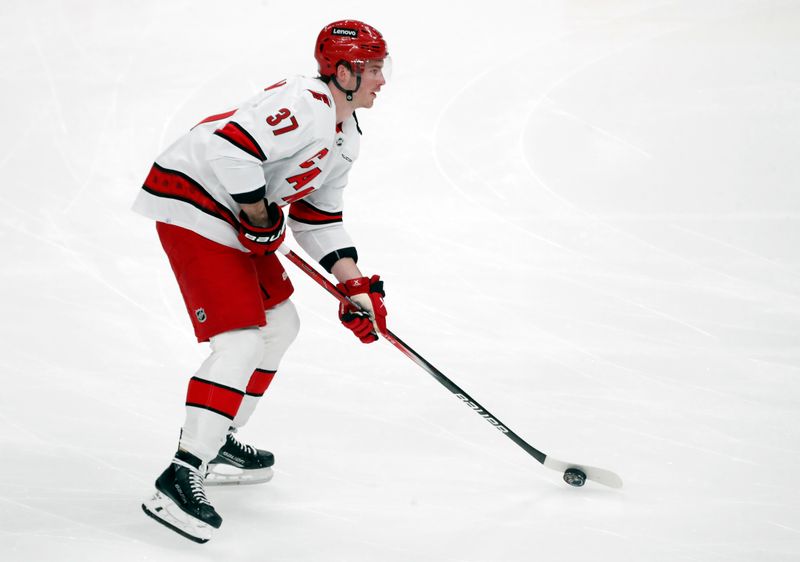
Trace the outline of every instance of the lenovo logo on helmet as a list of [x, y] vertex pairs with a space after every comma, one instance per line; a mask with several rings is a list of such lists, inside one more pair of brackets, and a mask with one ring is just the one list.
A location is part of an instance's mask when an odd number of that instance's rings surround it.
[[333, 27], [332, 31], [332, 35], [355, 37], [359, 36], [358, 35], [358, 31], [354, 29]]

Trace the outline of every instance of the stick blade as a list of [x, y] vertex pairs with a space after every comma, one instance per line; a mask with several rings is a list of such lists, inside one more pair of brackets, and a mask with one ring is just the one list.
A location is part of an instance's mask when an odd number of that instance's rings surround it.
[[563, 474], [568, 468], [576, 468], [582, 471], [586, 475], [587, 479], [612, 488], [618, 489], [623, 487], [623, 483], [621, 477], [615, 473], [609, 470], [588, 465], [575, 463], [569, 463], [547, 456], [543, 464], [546, 467], [557, 471]]

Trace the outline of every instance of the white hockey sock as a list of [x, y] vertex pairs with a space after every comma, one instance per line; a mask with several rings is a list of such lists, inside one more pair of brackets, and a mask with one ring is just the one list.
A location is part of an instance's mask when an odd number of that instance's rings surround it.
[[296, 337], [299, 330], [299, 318], [292, 302], [288, 300], [266, 311], [267, 325], [260, 328], [265, 344], [264, 354], [261, 362], [252, 374], [238, 412], [233, 422], [232, 426], [236, 428], [242, 427], [247, 423], [254, 411], [259, 401], [271, 383], [283, 356]]
[[210, 341], [212, 352], [189, 382], [186, 404], [186, 417], [181, 434], [180, 447], [207, 462], [213, 459], [223, 444], [227, 433], [240, 408], [251, 375], [264, 356], [264, 338], [260, 330], [256, 328], [231, 331], [212, 337]]
[[236, 428], [243, 427], [247, 422], [254, 411], [260, 399], [266, 391], [273, 379], [276, 372], [258, 368], [253, 372], [237, 414], [231, 425]]

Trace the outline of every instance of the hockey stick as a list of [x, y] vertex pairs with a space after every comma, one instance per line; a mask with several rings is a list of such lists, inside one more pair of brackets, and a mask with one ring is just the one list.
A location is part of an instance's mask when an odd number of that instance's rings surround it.
[[[456, 384], [399, 338], [387, 329], [386, 333], [380, 334], [390, 343], [439, 382], [460, 400], [547, 468], [563, 473], [563, 480], [574, 487], [582, 486], [587, 478], [588, 479], [613, 488], [622, 488], [622, 480], [617, 474], [608, 470], [583, 464], [569, 463], [554, 458], [536, 449], [512, 431]], [[278, 249], [283, 255], [341, 302], [357, 306], [337, 289], [335, 285], [284, 244]]]

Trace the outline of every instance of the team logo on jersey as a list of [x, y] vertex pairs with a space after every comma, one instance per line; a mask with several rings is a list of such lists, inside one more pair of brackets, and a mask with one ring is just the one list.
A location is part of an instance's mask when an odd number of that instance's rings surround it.
[[336, 144], [338, 146], [342, 146], [343, 142], [344, 142], [343, 138], [339, 137], [338, 139], [337, 137]]
[[355, 37], [359, 36], [358, 35], [358, 31], [354, 29], [333, 27], [332, 31], [332, 35]]
[[195, 310], [195, 315], [197, 319], [200, 323], [204, 323], [207, 319], [206, 311], [202, 308], [198, 308], [200, 309]]

